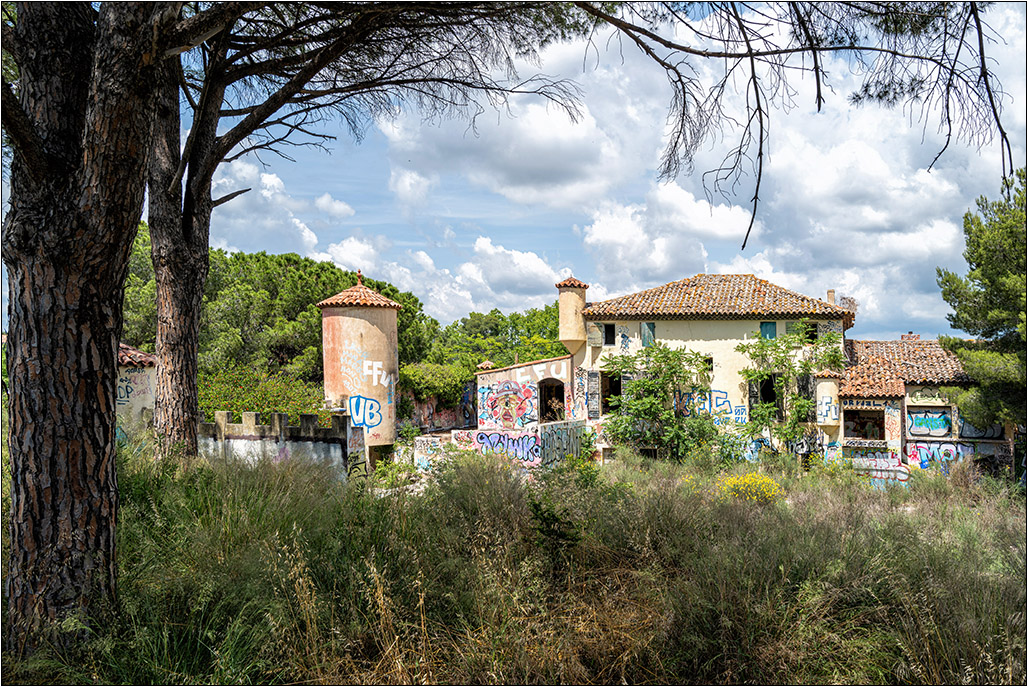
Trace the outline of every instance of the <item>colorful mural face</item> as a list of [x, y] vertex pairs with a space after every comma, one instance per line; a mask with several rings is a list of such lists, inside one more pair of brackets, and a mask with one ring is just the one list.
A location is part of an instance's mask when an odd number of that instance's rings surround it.
[[950, 436], [952, 432], [952, 419], [949, 408], [921, 409], [909, 408], [907, 412], [907, 424], [908, 432], [912, 437], [925, 438], [932, 437], [936, 438]]
[[521, 428], [530, 423], [538, 421], [537, 394], [535, 385], [523, 384], [510, 380], [506, 380], [479, 389], [480, 405], [480, 425], [486, 427], [509, 429]]

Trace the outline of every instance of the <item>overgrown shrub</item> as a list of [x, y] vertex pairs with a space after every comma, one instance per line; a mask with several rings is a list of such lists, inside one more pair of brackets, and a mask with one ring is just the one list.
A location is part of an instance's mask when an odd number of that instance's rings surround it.
[[229, 411], [237, 420], [241, 412], [258, 412], [266, 423], [271, 413], [287, 413], [291, 423], [299, 423], [299, 414], [317, 414], [321, 425], [328, 426], [330, 413], [324, 406], [324, 392], [321, 384], [306, 382], [283, 373], [270, 374], [242, 368], [238, 368], [210, 374], [199, 373], [198, 378], [198, 393], [200, 410], [206, 422], [212, 422], [216, 411]]
[[714, 488], [716, 496], [719, 500], [737, 499], [761, 503], [775, 503], [784, 498], [784, 492], [780, 484], [770, 477], [764, 474], [755, 472], [749, 472], [739, 475], [725, 475], [717, 478]]
[[443, 407], [455, 408], [460, 404], [465, 384], [474, 379], [474, 371], [457, 363], [441, 364], [426, 362], [420, 362], [401, 366], [399, 372], [399, 385], [402, 390], [410, 391], [418, 401], [423, 401], [434, 396]]

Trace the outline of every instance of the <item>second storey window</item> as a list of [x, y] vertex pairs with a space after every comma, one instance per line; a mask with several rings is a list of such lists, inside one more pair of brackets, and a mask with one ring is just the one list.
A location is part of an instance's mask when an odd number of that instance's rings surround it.
[[777, 323], [772, 321], [773, 322], [760, 322], [760, 334], [762, 338], [773, 339], [777, 337]]
[[615, 325], [611, 323], [612, 324], [603, 324], [603, 346], [614, 346], [616, 342], [615, 333]]

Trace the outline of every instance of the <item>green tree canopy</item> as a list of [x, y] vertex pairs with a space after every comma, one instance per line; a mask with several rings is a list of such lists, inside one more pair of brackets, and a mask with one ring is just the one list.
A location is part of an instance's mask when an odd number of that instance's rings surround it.
[[[283, 371], [305, 380], [320, 381], [323, 375], [322, 364], [321, 314], [315, 303], [356, 284], [356, 275], [326, 262], [320, 262], [294, 254], [228, 253], [219, 249], [210, 249], [210, 273], [204, 291], [201, 320], [199, 367], [207, 373], [239, 367], [269, 372]], [[150, 252], [149, 230], [145, 223], [140, 226], [133, 249], [124, 300], [125, 324], [122, 340], [144, 350], [153, 351], [156, 334], [156, 286]], [[423, 312], [421, 301], [409, 292], [402, 292], [388, 282], [365, 278], [366, 285], [403, 305], [398, 314], [399, 359], [401, 364], [417, 362], [424, 358], [439, 329], [438, 322]]]
[[969, 268], [966, 277], [961, 277], [949, 270], [937, 269], [937, 281], [944, 299], [954, 310], [947, 317], [952, 326], [977, 338], [970, 340], [940, 336], [941, 344], [956, 355], [975, 385], [968, 389], [947, 389], [956, 401], [963, 417], [976, 426], [985, 427], [995, 423], [1012, 422], [1024, 426], [1026, 418], [1026, 278], [1026, 169], [1022, 168], [1002, 183], [1002, 199], [994, 202], [982, 197], [977, 200], [977, 213], [966, 212], [963, 224], [966, 248], [963, 254]]
[[495, 308], [488, 313], [473, 312], [444, 328], [426, 356], [430, 362], [440, 364], [454, 363], [473, 370], [481, 361], [490, 360], [499, 367], [565, 355], [569, 352], [559, 341], [558, 328], [559, 324], [558, 307], [556, 302], [540, 308], [534, 308], [505, 315]]

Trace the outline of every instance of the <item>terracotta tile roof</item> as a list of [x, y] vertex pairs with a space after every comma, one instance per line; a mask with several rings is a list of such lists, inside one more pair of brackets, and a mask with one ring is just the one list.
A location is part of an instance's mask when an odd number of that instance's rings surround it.
[[588, 289], [589, 285], [571, 276], [555, 284], [555, 288], [581, 288]]
[[153, 367], [157, 365], [157, 360], [155, 356], [144, 352], [123, 343], [119, 343], [118, 358], [118, 365], [124, 367]]
[[877, 356], [870, 356], [865, 359], [847, 368], [840, 385], [839, 396], [853, 398], [896, 398], [903, 397], [905, 393], [905, 384], [891, 360]]
[[347, 289], [316, 304], [318, 308], [355, 306], [364, 307], [376, 307], [402, 309], [400, 304], [363, 285], [361, 273], [358, 269], [358, 283], [354, 286]]
[[943, 349], [937, 340], [901, 340], [897, 341], [847, 340], [846, 345], [847, 358], [858, 364], [872, 358], [881, 358], [890, 361], [897, 374], [906, 384], [959, 384], [971, 382], [970, 378], [963, 369], [959, 361], [954, 355]]
[[831, 378], [836, 379], [840, 379], [844, 378], [844, 373], [826, 368], [822, 370], [815, 373], [813, 377], [827, 379]]
[[853, 325], [854, 317], [851, 311], [789, 290], [749, 274], [700, 274], [637, 293], [587, 305], [582, 313], [587, 320], [610, 319], [639, 319], [651, 317], [665, 319], [747, 319], [761, 317], [828, 319], [843, 319], [845, 329]]

